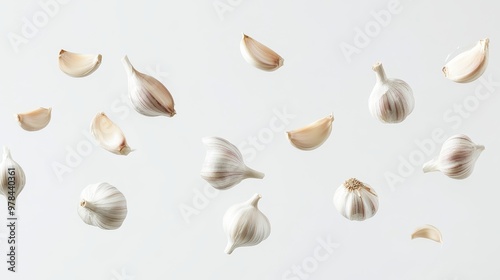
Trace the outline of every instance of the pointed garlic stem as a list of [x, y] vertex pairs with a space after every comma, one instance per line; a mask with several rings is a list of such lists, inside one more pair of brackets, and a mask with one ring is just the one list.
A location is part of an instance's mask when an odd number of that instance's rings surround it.
[[234, 250], [236, 247], [234, 243], [228, 243], [225, 249], [225, 253], [227, 254], [231, 254]]
[[83, 199], [82, 199], [80, 203], [80, 206], [86, 208], [91, 209], [89, 210], [94, 210], [95, 212], [96, 208], [92, 203], [87, 201]]
[[249, 201], [249, 204], [253, 206], [253, 207], [257, 207], [259, 200], [263, 197], [259, 194], [255, 194]]
[[437, 171], [439, 170], [438, 167], [438, 158], [436, 158], [424, 164], [423, 168], [423, 172], [425, 173]]
[[134, 73], [134, 69], [130, 61], [129, 60], [127, 55], [122, 58], [122, 62], [125, 67], [127, 74], [130, 75]]
[[387, 78], [386, 74], [382, 65], [383, 64], [379, 62], [374, 65], [373, 65], [372, 69], [376, 72], [377, 81], [380, 82], [384, 82], [388, 79]]
[[265, 174], [261, 172], [255, 170], [248, 167], [247, 168], [245, 172], [245, 175], [247, 175], [249, 179], [250, 178], [255, 178], [260, 179], [264, 178]]

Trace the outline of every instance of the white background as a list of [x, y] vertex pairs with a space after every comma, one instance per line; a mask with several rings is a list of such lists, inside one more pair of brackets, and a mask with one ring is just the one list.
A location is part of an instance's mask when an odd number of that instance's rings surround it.
[[[27, 175], [27, 183], [18, 200], [19, 230], [19, 273], [8, 273], [6, 263], [0, 262], [0, 279], [97, 279], [303, 279], [284, 276], [294, 266], [306, 265], [308, 279], [446, 280], [499, 279], [498, 252], [500, 248], [497, 197], [500, 193], [496, 179], [500, 158], [500, 136], [497, 132], [500, 101], [498, 83], [482, 101], [474, 97], [475, 91], [488, 92], [479, 80], [469, 84], [457, 84], [445, 79], [440, 71], [450, 53], [473, 46], [478, 40], [489, 36], [491, 57], [484, 79], [500, 81], [498, 4], [494, 1], [399, 1], [400, 12], [392, 15], [388, 25], [372, 32], [369, 43], [347, 59], [340, 47], [343, 42], [355, 46], [356, 31], [374, 23], [372, 12], [386, 11], [389, 1], [230, 1], [232, 10], [218, 14], [212, 1], [80, 1], [57, 4], [58, 10], [32, 36], [15, 47], [8, 38], [16, 34], [22, 37], [23, 17], [30, 21], [43, 10], [38, 1], [2, 1], [0, 11], [0, 143], [9, 147], [15, 160], [21, 164]], [[233, 188], [194, 205], [195, 194], [208, 189], [199, 172], [206, 153], [200, 139], [205, 136], [220, 136], [245, 149], [247, 165], [266, 174], [264, 180], [248, 179]], [[431, 138], [434, 129], [442, 130], [446, 137], [462, 132], [486, 147], [471, 177], [457, 181], [438, 173], [423, 174], [419, 162], [436, 156], [441, 143], [431, 142], [429, 154], [424, 154], [415, 142]], [[384, 125], [369, 114], [367, 101], [376, 77], [370, 66], [381, 60], [389, 77], [404, 79], [413, 88], [416, 104], [414, 111], [402, 124]], [[256, 247], [237, 248], [232, 255], [225, 255], [226, 237], [222, 229], [222, 217], [228, 207], [249, 199], [255, 192], [263, 194], [259, 206], [273, 224], [270, 237]], [[122, 191], [127, 199], [129, 213], [121, 229], [108, 232], [82, 223], [76, 211], [81, 190], [88, 184], [107, 181]], [[126, 53], [137, 69], [161, 79], [175, 98], [177, 115], [172, 118], [141, 116], [128, 106], [126, 74], [120, 60]], [[380, 210], [371, 220], [352, 223], [337, 213], [331, 201], [336, 187], [352, 176], [371, 185], [379, 193]], [[114, 155], [88, 142], [90, 119], [102, 110], [125, 131], [130, 146], [137, 150], [125, 157]], [[289, 145], [284, 132], [305, 125], [334, 112], [333, 133], [323, 146], [307, 153]], [[257, 69], [244, 62], [239, 49], [242, 31], [272, 48], [286, 60], [282, 69], [269, 73]], [[85, 79], [70, 78], [58, 69], [57, 58], [60, 48], [75, 52], [103, 54], [102, 66]], [[53, 107], [52, 122], [39, 132], [23, 131], [12, 115], [41, 107]], [[256, 149], [247, 140], [268, 133], [275, 112], [285, 110], [295, 116]], [[423, 239], [409, 240], [413, 229], [429, 223], [442, 230], [444, 245]], [[320, 239], [329, 238], [339, 246], [323, 261], [311, 261]], [[415, 170], [402, 174], [398, 169], [413, 154]], [[0, 228], [0, 254], [6, 255], [6, 227]], [[391, 184], [385, 179], [388, 172], [404, 177], [404, 181]], [[72, 170], [58, 177], [53, 166], [60, 164]], [[183, 217], [180, 208], [192, 207], [198, 213]], [[6, 216], [6, 202], [0, 199], [0, 216]], [[84, 156], [67, 161], [79, 147]], [[468, 108], [462, 116], [453, 111], [460, 107]]]

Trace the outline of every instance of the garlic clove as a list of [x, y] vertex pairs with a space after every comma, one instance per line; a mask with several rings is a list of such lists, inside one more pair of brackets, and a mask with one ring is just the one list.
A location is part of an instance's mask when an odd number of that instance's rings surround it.
[[267, 71], [272, 71], [276, 70], [282, 66], [284, 62], [284, 59], [271, 49], [250, 37], [250, 36], [244, 34], [240, 43], [240, 50], [244, 59], [250, 64], [262, 70]]
[[[16, 200], [18, 196], [24, 188], [26, 181], [25, 173], [21, 166], [15, 161], [11, 158], [10, 150], [4, 146], [3, 149], [3, 158], [0, 164], [0, 194], [6, 196], [11, 196], [12, 192]], [[15, 182], [12, 186], [12, 181]], [[12, 177], [14, 179], [8, 179]]]
[[82, 192], [80, 196], [80, 202], [78, 208], [78, 213], [82, 220], [87, 224], [99, 227], [100, 229], [111, 230], [118, 229], [122, 224], [127, 214], [127, 204], [124, 196], [116, 187], [104, 182], [102, 183], [92, 184], [87, 186]]
[[258, 244], [269, 237], [271, 230], [271, 226], [268, 219], [258, 208], [258, 202], [261, 198], [261, 194], [255, 194], [249, 201], [234, 205], [227, 210], [223, 218], [223, 227], [224, 231], [228, 237], [228, 242], [224, 253], [231, 254], [237, 247], [249, 246], [253, 246]]
[[89, 75], [99, 68], [102, 58], [101, 54], [93, 55], [95, 54], [82, 54], [70, 52], [62, 49], [59, 54], [59, 68], [65, 73], [70, 76], [75, 77], [84, 77]]
[[331, 133], [332, 127], [332, 123], [334, 119], [333, 114], [330, 115], [306, 126], [298, 129], [287, 132], [287, 136], [291, 144], [295, 147], [301, 150], [311, 150], [315, 149], [323, 144], [328, 138]]
[[425, 225], [416, 229], [415, 229], [411, 236], [411, 239], [422, 238], [429, 239], [439, 243], [442, 243], [442, 236], [440, 231], [435, 227], [431, 225]]
[[482, 75], [486, 69], [488, 64], [489, 50], [489, 39], [487, 38], [481, 40], [472, 48], [459, 54], [448, 62], [442, 69], [444, 76], [451, 80], [458, 83], [466, 83], [474, 81]]
[[225, 139], [218, 137], [204, 137], [202, 141], [208, 149], [206, 155], [201, 172], [201, 177], [204, 179], [213, 187], [221, 190], [228, 189], [240, 183], [243, 179], [252, 178], [262, 179], [264, 174], [248, 167], [244, 163], [243, 158], [238, 148]]
[[93, 119], [91, 125], [91, 132], [101, 147], [115, 154], [122, 155], [128, 155], [132, 150], [128, 145], [126, 139], [122, 130], [105, 115], [105, 113], [101, 112], [96, 115]]
[[378, 203], [378, 197], [375, 191], [368, 185], [354, 178], [350, 178], [343, 183], [335, 192], [333, 200], [334, 206], [341, 215], [350, 220], [362, 221], [372, 217], [377, 213], [379, 204]]
[[166, 87], [159, 81], [153, 77], [140, 72], [135, 69], [130, 62], [126, 55], [122, 60], [122, 61], [128, 76], [128, 91], [131, 102], [135, 110], [139, 113], [146, 116], [162, 116], [173, 117], [176, 113], [174, 106], [174, 101], [172, 96]]
[[51, 119], [51, 108], [44, 108], [40, 107], [40, 108], [33, 110], [29, 112], [22, 113], [15, 115], [17, 120], [19, 124], [24, 130], [29, 131], [37, 131], [42, 129], [48, 125]]

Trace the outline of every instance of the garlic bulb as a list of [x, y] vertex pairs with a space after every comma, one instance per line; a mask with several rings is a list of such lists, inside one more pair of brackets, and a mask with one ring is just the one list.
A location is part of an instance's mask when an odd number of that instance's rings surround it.
[[414, 99], [412, 90], [406, 82], [398, 79], [391, 79], [387, 78], [385, 72], [381, 63], [378, 63], [373, 66], [373, 69], [376, 73], [377, 80], [369, 99], [369, 108], [372, 115], [384, 123], [400, 123], [414, 110]]
[[137, 71], [130, 62], [126, 55], [122, 60], [123, 63], [128, 76], [128, 89], [131, 102], [135, 110], [139, 113], [146, 116], [162, 116], [160, 115], [171, 117], [176, 114], [173, 97], [165, 86], [155, 78]]
[[91, 132], [101, 147], [115, 154], [122, 155], [128, 155], [132, 150], [128, 145], [126, 139], [122, 130], [105, 115], [105, 113], [101, 112], [96, 115], [93, 119], [91, 125]]
[[424, 173], [436, 171], [440, 171], [449, 177], [455, 179], [464, 179], [471, 175], [478, 157], [485, 148], [483, 145], [477, 145], [466, 135], [458, 134], [460, 135], [455, 135], [447, 139], [443, 144], [439, 156], [424, 164], [423, 169]]
[[84, 54], [74, 53], [63, 50], [61, 50], [59, 54], [59, 68], [65, 73], [70, 76], [75, 77], [84, 77], [89, 75], [99, 68], [102, 58], [100, 54], [96, 55], [92, 54]]
[[375, 191], [368, 185], [361, 182], [354, 178], [351, 178], [344, 182], [335, 192], [333, 200], [334, 205], [338, 212], [348, 219], [360, 221], [370, 218], [375, 215], [378, 209], [378, 197]]
[[412, 233], [411, 238], [412, 240], [416, 238], [423, 238], [432, 240], [439, 243], [442, 243], [442, 236], [440, 231], [435, 227], [431, 225], [425, 225], [423, 226], [418, 228]]
[[127, 214], [127, 205], [125, 197], [120, 191], [110, 184], [104, 182], [102, 183], [92, 184], [87, 186], [82, 192], [80, 197], [80, 201], [78, 209], [78, 214], [85, 223], [107, 230], [111, 230], [119, 228], [122, 224]]
[[244, 59], [250, 64], [262, 70], [269, 71], [273, 71], [279, 68], [283, 65], [284, 59], [271, 49], [250, 37], [244, 34], [240, 43], [240, 50]]
[[242, 156], [238, 148], [225, 139], [218, 137], [206, 137], [201, 140], [207, 146], [207, 153], [201, 171], [201, 177], [216, 189], [227, 189], [232, 187], [239, 183], [244, 179], [251, 178], [263, 179], [264, 174], [248, 167], [244, 164]]
[[227, 210], [223, 218], [223, 228], [228, 237], [228, 242], [224, 253], [230, 254], [238, 247], [257, 245], [264, 240], [270, 235], [271, 227], [270, 223], [266, 216], [258, 209], [258, 202], [261, 198], [261, 194], [255, 194], [251, 199], [243, 203], [234, 205]]
[[29, 112], [21, 113], [16, 115], [16, 118], [19, 124], [24, 130], [29, 131], [37, 131], [42, 129], [47, 126], [51, 119], [51, 108], [44, 108], [40, 107], [40, 108], [33, 110]]
[[331, 133], [332, 127], [332, 123], [334, 119], [333, 114], [330, 115], [306, 126], [298, 129], [287, 132], [288, 139], [292, 145], [299, 149], [304, 150], [312, 150], [322, 145], [328, 138]]
[[26, 181], [25, 173], [21, 166], [15, 161], [11, 157], [10, 151], [7, 147], [3, 147], [3, 158], [0, 164], [0, 193], [7, 197], [13, 196], [17, 199], [18, 196], [24, 188]]
[[482, 39], [473, 48], [461, 53], [449, 61], [442, 69], [444, 76], [455, 82], [462, 83], [466, 83], [474, 81], [482, 75], [486, 69], [488, 64], [489, 48], [489, 38]]

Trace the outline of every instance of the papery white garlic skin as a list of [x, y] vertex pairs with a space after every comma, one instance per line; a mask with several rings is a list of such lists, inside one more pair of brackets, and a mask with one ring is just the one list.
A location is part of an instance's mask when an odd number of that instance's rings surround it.
[[135, 110], [142, 115], [154, 117], [155, 116], [164, 116], [171, 117], [176, 114], [174, 107], [174, 101], [172, 96], [168, 89], [159, 81], [153, 77], [140, 72], [135, 69], [130, 62], [126, 55], [122, 60], [122, 61], [128, 76], [128, 91], [131, 102]]
[[399, 123], [406, 119], [406, 117], [414, 110], [414, 99], [411, 87], [405, 82], [399, 79], [393, 79], [387, 78], [385, 72], [381, 63], [377, 63], [372, 67], [376, 74], [376, 83], [369, 98], [369, 108], [372, 115], [384, 123]]
[[481, 40], [472, 48], [461, 53], [452, 59], [444, 66], [442, 70], [446, 78], [458, 83], [466, 83], [474, 81], [482, 75], [487, 68], [489, 57], [489, 39], [487, 38]]
[[118, 229], [122, 224], [127, 214], [127, 204], [124, 196], [116, 187], [104, 182], [89, 185], [82, 191], [78, 208], [78, 214], [85, 223], [107, 230], [111, 230]]
[[[9, 198], [9, 193], [13, 192], [15, 198], [17, 198], [24, 188], [26, 181], [25, 173], [21, 166], [15, 161], [13, 160], [9, 149], [4, 146], [3, 149], [3, 158], [0, 164], [0, 193]], [[8, 187], [14, 186], [13, 190]], [[9, 182], [13, 182], [11, 181], [15, 182], [9, 185]]]
[[442, 236], [440, 231], [435, 227], [431, 225], [425, 225], [416, 229], [415, 229], [411, 236], [411, 240], [418, 238], [423, 238], [435, 241], [435, 242], [442, 243]]
[[91, 132], [101, 147], [115, 154], [122, 155], [128, 155], [132, 150], [128, 145], [124, 134], [120, 128], [107, 117], [105, 113], [101, 112], [96, 115], [93, 119], [91, 125]]
[[28, 112], [16, 114], [16, 118], [19, 124], [24, 130], [29, 131], [37, 131], [42, 129], [46, 127], [49, 123], [51, 119], [51, 108], [43, 108], [42, 107]]
[[430, 161], [424, 164], [423, 169], [424, 173], [436, 171], [439, 171], [451, 178], [456, 179], [464, 179], [470, 176], [473, 171], [477, 160], [481, 153], [486, 148], [482, 145], [476, 145], [467, 135], [459, 134], [449, 138], [444, 142], [439, 155]]
[[271, 49], [264, 45], [247, 35], [244, 34], [240, 43], [240, 50], [243, 57], [248, 63], [262, 70], [267, 71], [272, 71], [276, 70], [282, 66], [284, 62], [284, 59]]
[[228, 242], [225, 251], [227, 254], [231, 254], [234, 250], [239, 247], [256, 245], [269, 237], [271, 230], [271, 226], [268, 219], [258, 208], [258, 202], [261, 198], [261, 194], [255, 194], [251, 199], [246, 202], [234, 205], [227, 210], [223, 218], [223, 228], [228, 237]]
[[350, 220], [362, 221], [372, 217], [376, 214], [379, 205], [377, 193], [368, 185], [354, 178], [351, 178], [344, 182], [336, 191], [334, 195], [333, 202], [335, 207], [340, 214]]
[[242, 181], [243, 179], [252, 178], [262, 179], [264, 174], [248, 167], [243, 163], [243, 158], [238, 148], [225, 139], [218, 137], [204, 137], [202, 141], [208, 149], [206, 155], [201, 172], [201, 177], [213, 186], [214, 188], [222, 190], [231, 188]]
[[61, 50], [59, 54], [59, 68], [65, 73], [70, 76], [75, 77], [84, 77], [89, 75], [99, 68], [102, 60], [102, 55], [98, 54], [97, 55], [91, 54], [82, 54], [70, 52], [63, 50]]
[[287, 136], [291, 144], [295, 147], [301, 150], [312, 150], [317, 148], [323, 144], [327, 140], [331, 133], [332, 129], [332, 123], [334, 119], [333, 114], [332, 114], [315, 122], [301, 128], [287, 132]]

